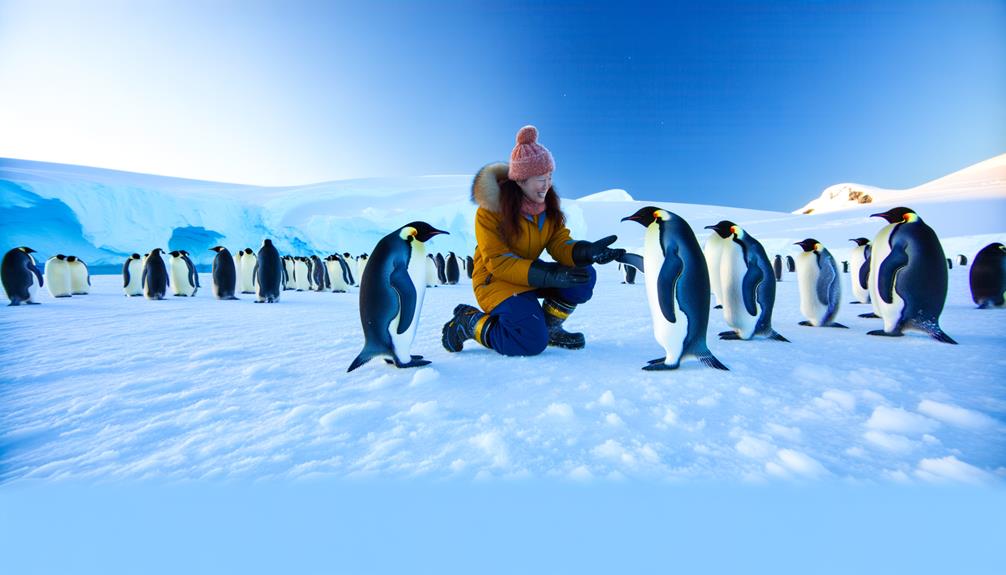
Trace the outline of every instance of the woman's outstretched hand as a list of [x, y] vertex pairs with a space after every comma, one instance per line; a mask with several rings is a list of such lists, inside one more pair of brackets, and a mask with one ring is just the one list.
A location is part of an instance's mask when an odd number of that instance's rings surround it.
[[572, 256], [574, 263], [578, 266], [586, 266], [594, 263], [599, 264], [605, 264], [625, 255], [625, 250], [608, 247], [617, 240], [617, 235], [611, 235], [594, 242], [581, 241], [576, 243], [573, 248]]
[[540, 288], [567, 288], [587, 283], [589, 279], [589, 272], [584, 268], [577, 268], [565, 266], [554, 262], [544, 262], [534, 259], [528, 273], [528, 286]]

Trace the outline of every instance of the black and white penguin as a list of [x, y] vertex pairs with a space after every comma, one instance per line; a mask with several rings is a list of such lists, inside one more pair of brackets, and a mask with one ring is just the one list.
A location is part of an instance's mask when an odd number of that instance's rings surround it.
[[298, 256], [294, 258], [294, 282], [296, 291], [306, 291], [311, 289], [310, 283], [309, 262], [305, 256]]
[[963, 254], [958, 254], [958, 265], [963, 266], [967, 266], [968, 262], [968, 258]]
[[850, 303], [857, 304], [865, 304], [870, 303], [869, 278], [870, 262], [872, 247], [869, 240], [863, 237], [848, 240], [856, 243], [856, 247], [853, 248], [849, 256], [852, 293], [856, 299]]
[[310, 268], [312, 281], [311, 282], [312, 289], [319, 292], [325, 290], [326, 283], [325, 280], [325, 267], [320, 257], [316, 255], [312, 255], [310, 258], [311, 267]]
[[771, 322], [775, 300], [776, 288], [773, 269], [763, 246], [737, 224], [730, 226], [732, 241], [721, 257], [720, 279], [723, 292], [723, 310], [725, 321], [732, 329], [720, 333], [720, 338], [730, 340], [749, 340], [758, 335], [779, 341], [790, 341], [773, 330]]
[[786, 257], [786, 261], [787, 271], [791, 273], [795, 273], [795, 261], [793, 257], [788, 255]]
[[168, 271], [162, 256], [162, 251], [159, 247], [149, 252], [145, 259], [142, 280], [145, 297], [150, 300], [163, 300], [166, 294], [168, 279]]
[[936, 234], [911, 208], [897, 207], [885, 212], [871, 215], [887, 220], [888, 225], [881, 229], [872, 242], [873, 250], [871, 261], [871, 298], [884, 324], [884, 329], [867, 332], [871, 335], [902, 336], [904, 329], [919, 329], [941, 342], [956, 344], [939, 326], [939, 318], [945, 304], [948, 285], [948, 273], [944, 251]]
[[244, 249], [240, 249], [233, 255], [236, 282], [235, 287], [235, 293], [239, 293], [242, 292], [242, 259], [244, 255]]
[[210, 249], [216, 253], [212, 266], [211, 281], [211, 286], [212, 292], [215, 298], [221, 300], [235, 300], [239, 299], [235, 295], [237, 284], [237, 275], [234, 263], [237, 259], [232, 257], [228, 249], [222, 246], [216, 246]]
[[85, 263], [80, 258], [70, 255], [66, 259], [69, 268], [71, 283], [72, 295], [88, 295], [91, 284], [89, 270]]
[[345, 293], [348, 289], [344, 272], [340, 264], [339, 258], [338, 254], [332, 254], [325, 258], [325, 266], [331, 282], [330, 287], [330, 291], [334, 293]]
[[44, 268], [44, 282], [51, 296], [57, 298], [71, 297], [73, 293], [72, 288], [71, 273], [67, 258], [64, 254], [57, 254], [46, 261]]
[[363, 349], [346, 371], [351, 372], [375, 357], [383, 356], [400, 368], [423, 366], [431, 363], [420, 356], [409, 355], [415, 335], [425, 292], [425, 242], [436, 235], [449, 233], [435, 228], [424, 222], [418, 221], [409, 223], [381, 239], [375, 247], [361, 281], [359, 306], [365, 342]]
[[629, 254], [620, 261], [628, 267], [636, 267], [644, 271], [646, 289], [652, 320], [654, 337], [664, 350], [666, 356], [649, 361], [643, 369], [648, 371], [677, 369], [683, 356], [694, 356], [707, 366], [723, 370], [728, 370], [709, 350], [706, 341], [710, 303], [709, 275], [704, 254], [690, 226], [676, 214], [649, 205], [622, 219], [639, 223], [645, 227], [644, 254], [642, 258], [634, 254]]
[[777, 282], [782, 281], [783, 273], [783, 268], [781, 255], [778, 254], [774, 256], [773, 263], [773, 269], [775, 277]]
[[842, 268], [842, 273], [847, 274], [849, 273], [849, 269], [850, 263], [848, 260], [844, 260], [841, 262]]
[[283, 278], [282, 287], [283, 291], [293, 290], [293, 279], [292, 281], [293, 267], [289, 255], [283, 255], [281, 259], [283, 264]]
[[472, 279], [474, 263], [472, 256], [466, 256], [466, 272], [469, 279]]
[[986, 246], [975, 255], [969, 275], [971, 292], [974, 303], [981, 309], [1006, 306], [1006, 247], [1002, 243], [996, 242]]
[[255, 283], [257, 291], [257, 298], [256, 303], [275, 303], [279, 301], [282, 288], [283, 263], [277, 250], [270, 239], [264, 239], [263, 244], [256, 256]]
[[433, 254], [427, 254], [426, 258], [425, 275], [426, 287], [436, 287], [438, 284], [438, 277], [435, 260]]
[[169, 251], [170, 256], [168, 265], [170, 277], [170, 286], [175, 297], [191, 297], [195, 295], [197, 290], [195, 268], [191, 261], [178, 250]]
[[351, 268], [345, 257], [340, 254], [336, 253], [335, 256], [342, 271], [342, 279], [346, 286], [346, 291], [348, 291], [348, 287], [354, 285], [354, 279]]
[[143, 295], [142, 276], [144, 265], [141, 257], [138, 253], [134, 253], [124, 262], [122, 271], [124, 295], [128, 297], [134, 297]]
[[244, 294], [255, 294], [256, 289], [255, 282], [255, 267], [257, 263], [257, 258], [254, 251], [250, 248], [245, 248], [241, 256], [241, 263], [239, 277], [240, 291]]
[[715, 301], [715, 309], [722, 308], [723, 295], [720, 274], [722, 254], [732, 244], [732, 233], [730, 229], [734, 223], [723, 219], [717, 224], [703, 228], [714, 231], [707, 238], [703, 248], [704, 255], [710, 275], [710, 285]]
[[637, 271], [636, 267], [630, 264], [620, 263], [619, 268], [623, 274], [623, 279], [622, 284], [630, 285], [634, 285]]
[[368, 257], [369, 257], [367, 253], [364, 253], [357, 257], [356, 261], [357, 277], [357, 281], [362, 284], [362, 277], [368, 261]]
[[43, 274], [32, 255], [36, 251], [26, 246], [22, 246], [8, 251], [0, 264], [0, 280], [10, 302], [9, 306], [17, 306], [23, 303], [29, 305], [38, 305], [40, 302], [35, 301], [37, 292], [44, 285]]
[[191, 259], [190, 253], [185, 250], [180, 250], [182, 257], [186, 262], [190, 269], [195, 283], [196, 289], [201, 288], [199, 276], [198, 272], [194, 263]]
[[953, 269], [953, 265], [952, 260], [951, 258], [946, 258], [945, 257], [948, 270], [951, 269]]
[[436, 268], [437, 274], [438, 284], [442, 285], [446, 285], [447, 281], [446, 271], [445, 269], [446, 263], [444, 258], [441, 253], [436, 253], [434, 257], [434, 261]]
[[809, 238], [795, 244], [802, 248], [803, 252], [796, 256], [797, 277], [800, 296], [800, 308], [806, 320], [798, 323], [805, 326], [846, 328], [848, 327], [834, 321], [840, 306], [841, 288], [840, 279], [835, 259], [825, 247], [815, 239]]
[[460, 276], [460, 272], [456, 255], [452, 252], [450, 252], [445, 262], [445, 272], [447, 284], [451, 285], [455, 285], [458, 283]]

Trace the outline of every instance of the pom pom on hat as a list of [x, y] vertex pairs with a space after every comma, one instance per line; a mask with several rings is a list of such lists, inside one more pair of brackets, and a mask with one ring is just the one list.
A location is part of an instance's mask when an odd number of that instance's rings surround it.
[[549, 150], [537, 142], [538, 132], [536, 127], [532, 125], [526, 125], [519, 130], [516, 137], [516, 144], [512, 151], [508, 177], [512, 180], [522, 180], [552, 172], [555, 168], [554, 160]]

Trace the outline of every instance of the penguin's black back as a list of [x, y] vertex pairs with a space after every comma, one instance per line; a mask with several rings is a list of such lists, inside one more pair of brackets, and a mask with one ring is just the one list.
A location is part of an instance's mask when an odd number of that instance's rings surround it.
[[446, 271], [445, 269], [446, 279], [448, 284], [458, 284], [460, 273], [458, 262], [456, 256], [451, 252], [446, 259]]
[[213, 282], [216, 290], [215, 296], [222, 299], [234, 297], [234, 293], [236, 289], [236, 270], [233, 258], [229, 251], [225, 248], [218, 252], [214, 259], [212, 271]]
[[1003, 249], [1003, 244], [997, 242], [986, 246], [975, 255], [970, 271], [970, 286], [973, 300], [979, 307], [986, 307], [990, 305], [999, 306], [1004, 305], [1004, 291], [1006, 291], [1006, 253]]
[[281, 292], [283, 275], [283, 263], [277, 250], [270, 240], [266, 240], [257, 253], [257, 282], [260, 296], [278, 298]]
[[889, 240], [893, 250], [903, 247], [908, 257], [908, 264], [897, 273], [897, 281], [894, 288], [905, 303], [902, 318], [916, 323], [933, 322], [937, 321], [945, 304], [948, 285], [948, 270], [942, 246], [935, 232], [926, 224], [920, 220], [898, 224], [892, 232]]
[[166, 267], [160, 252], [156, 253], [151, 252], [146, 259], [144, 266], [144, 286], [145, 294], [149, 297], [163, 297], [166, 293], [168, 278]]
[[0, 279], [11, 303], [15, 305], [30, 299], [31, 274], [35, 274], [40, 288], [43, 284], [41, 272], [34, 263], [30, 255], [14, 247], [6, 253], [0, 265]]
[[[776, 286], [774, 271], [767, 255], [761, 243], [749, 234], [745, 233], [742, 239], [734, 239], [741, 244], [744, 251], [744, 258], [748, 268], [757, 268], [761, 273], [761, 280], [757, 287], [755, 296], [761, 312], [755, 331], [756, 335], [772, 331], [771, 320], [775, 300]], [[787, 256], [788, 260], [792, 260], [792, 256]]]

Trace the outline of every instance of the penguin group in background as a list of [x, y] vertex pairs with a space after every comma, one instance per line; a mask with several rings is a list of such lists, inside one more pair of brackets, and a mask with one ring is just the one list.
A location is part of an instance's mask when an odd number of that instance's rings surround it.
[[25, 245], [8, 251], [0, 264], [0, 279], [10, 302], [8, 306], [17, 306], [23, 303], [27, 305], [36, 305], [40, 302], [34, 301], [38, 290], [44, 285], [43, 274], [32, 255], [36, 251]]
[[728, 230], [733, 223], [724, 219], [714, 226], [707, 226], [703, 229], [713, 230], [706, 240], [703, 251], [710, 277], [710, 285], [715, 301], [715, 309], [722, 309], [723, 296], [720, 275], [722, 253], [730, 246], [732, 236], [730, 233], [722, 234], [717, 230]]
[[263, 244], [256, 255], [255, 282], [257, 293], [256, 303], [274, 303], [279, 302], [282, 288], [283, 263], [277, 250], [270, 239], [264, 239]]
[[440, 253], [436, 253], [434, 258], [437, 274], [438, 283], [441, 285], [446, 285], [447, 281], [445, 266], [446, 265], [444, 257]]
[[776, 287], [773, 269], [764, 248], [758, 241], [739, 226], [728, 221], [722, 221], [712, 228], [721, 237], [727, 236], [731, 241], [724, 250], [720, 262], [720, 274], [724, 319], [731, 329], [720, 333], [720, 338], [727, 340], [749, 340], [757, 335], [778, 341], [790, 341], [773, 330], [771, 323], [775, 300]]
[[850, 254], [849, 266], [850, 268], [852, 292], [855, 300], [850, 303], [857, 304], [870, 304], [869, 276], [870, 266], [870, 260], [872, 248], [868, 239], [863, 237], [848, 240], [856, 243]]
[[65, 258], [69, 268], [71, 283], [71, 293], [74, 295], [88, 295], [90, 287], [90, 281], [89, 270], [84, 262], [79, 258], [75, 256], [68, 256]]
[[436, 268], [435, 257], [431, 254], [427, 254], [426, 258], [425, 275], [426, 287], [435, 287], [438, 285], [437, 281], [438, 277]]
[[124, 263], [122, 268], [123, 286], [124, 295], [127, 297], [143, 296], [142, 274], [143, 276], [144, 263], [141, 257], [138, 253], [133, 253]]
[[690, 226], [678, 215], [649, 205], [621, 221], [635, 221], [646, 228], [643, 257], [633, 254], [623, 256], [622, 262], [643, 271], [655, 338], [664, 349], [665, 356], [651, 360], [642, 368], [648, 371], [677, 369], [684, 356], [695, 356], [706, 366], [723, 370], [728, 370], [709, 350], [706, 341], [710, 303], [710, 278], [704, 254]]
[[474, 263], [472, 256], [466, 256], [466, 272], [469, 279], [472, 279]]
[[168, 272], [163, 259], [161, 255], [163, 251], [159, 248], [155, 248], [145, 257], [142, 277], [142, 281], [145, 297], [150, 300], [163, 300], [166, 294], [168, 279]]
[[174, 296], [179, 297], [194, 297], [198, 288], [198, 282], [196, 270], [191, 260], [178, 250], [169, 251], [170, 256], [168, 267], [170, 268], [169, 275], [169, 282]]
[[902, 336], [905, 329], [919, 329], [939, 341], [952, 344], [958, 343], [940, 329], [939, 321], [946, 299], [948, 284], [948, 272], [945, 255], [937, 235], [914, 211], [906, 207], [897, 207], [870, 217], [882, 217], [889, 224], [878, 232], [872, 243], [870, 276], [871, 299], [884, 323], [884, 329], [869, 331], [869, 335]]
[[619, 268], [623, 275], [623, 279], [622, 284], [630, 285], [634, 285], [636, 276], [637, 268], [632, 265], [625, 263], [619, 263]]
[[71, 271], [65, 255], [61, 254], [57, 254], [46, 261], [44, 268], [44, 282], [51, 296], [55, 298], [72, 297]]
[[795, 257], [800, 297], [800, 309], [806, 320], [798, 323], [804, 326], [845, 328], [848, 327], [834, 321], [840, 306], [841, 290], [840, 279], [835, 259], [825, 247], [815, 239], [809, 238], [795, 244], [801, 247], [804, 252]]
[[445, 272], [446, 280], [448, 285], [455, 285], [459, 282], [460, 276], [460, 272], [458, 262], [454, 253], [450, 251], [445, 263]]
[[773, 269], [775, 277], [777, 282], [782, 280], [783, 275], [782, 258], [778, 254], [774, 256], [773, 263]]
[[212, 292], [215, 298], [221, 300], [237, 300], [235, 293], [237, 289], [237, 271], [234, 263], [238, 258], [232, 257], [228, 249], [222, 246], [216, 246], [210, 249], [216, 253], [212, 266], [211, 279], [211, 286]]
[[992, 307], [1006, 307], [1006, 246], [998, 242], [987, 245], [978, 252], [974, 258], [969, 275], [970, 285], [973, 300], [980, 310]]
[[795, 261], [793, 257], [788, 255], [786, 257], [786, 261], [787, 271], [791, 273], [795, 273]]
[[422, 356], [410, 356], [411, 347], [416, 332], [426, 287], [425, 242], [436, 235], [449, 233], [435, 228], [424, 222], [417, 221], [405, 225], [381, 239], [375, 247], [371, 259], [361, 279], [359, 308], [365, 341], [363, 349], [346, 371], [351, 372], [375, 357], [382, 356], [400, 368], [416, 367], [429, 364]]
[[251, 248], [245, 248], [241, 256], [241, 263], [239, 271], [239, 281], [241, 294], [255, 294], [255, 267], [257, 260], [255, 253]]

